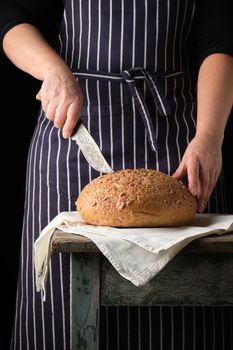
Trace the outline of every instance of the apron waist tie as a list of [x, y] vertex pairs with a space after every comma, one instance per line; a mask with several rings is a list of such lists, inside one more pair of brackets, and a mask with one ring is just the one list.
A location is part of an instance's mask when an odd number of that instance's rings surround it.
[[157, 77], [170, 77], [186, 73], [184, 72], [177, 72], [169, 74], [163, 75], [153, 76], [145, 69], [140, 67], [136, 67], [125, 70], [121, 73], [117, 74], [108, 72], [102, 72], [98, 71], [92, 72], [89, 70], [81, 70], [72, 73], [79, 78], [93, 79], [97, 80], [101, 80], [113, 82], [123, 82], [127, 83], [136, 106], [142, 118], [145, 128], [147, 132], [148, 138], [152, 151], [156, 152], [158, 149], [158, 142], [157, 142], [155, 130], [150, 113], [145, 100], [140, 90], [137, 85], [138, 80], [145, 80], [151, 92], [154, 99], [157, 110], [160, 115], [166, 116], [170, 114], [170, 109], [165, 96], [161, 88]]

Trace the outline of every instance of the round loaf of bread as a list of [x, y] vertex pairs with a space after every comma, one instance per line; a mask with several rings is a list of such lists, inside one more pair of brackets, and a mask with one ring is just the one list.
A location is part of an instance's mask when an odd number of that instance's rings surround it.
[[150, 169], [127, 169], [104, 175], [93, 180], [83, 188], [76, 202], [76, 208], [82, 219], [89, 224], [104, 226], [127, 227], [156, 227], [179, 226], [187, 224], [195, 215], [197, 208], [196, 200], [182, 183], [159, 171]]

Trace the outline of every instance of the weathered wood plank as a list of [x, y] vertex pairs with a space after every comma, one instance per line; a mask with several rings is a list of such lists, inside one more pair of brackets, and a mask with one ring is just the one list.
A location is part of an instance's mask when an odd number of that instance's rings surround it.
[[226, 233], [228, 234], [216, 235], [214, 234], [209, 236], [196, 239], [185, 247], [182, 251], [182, 252], [187, 253], [198, 253], [198, 254], [203, 252], [224, 253], [233, 253], [233, 233]]
[[76, 253], [84, 252], [85, 253], [95, 253], [100, 252], [96, 245], [95, 246], [94, 242], [89, 239], [85, 237], [80, 235], [74, 234], [65, 233], [60, 231], [56, 231], [54, 234], [51, 242], [52, 246], [52, 250], [53, 252]]
[[71, 323], [72, 327], [72, 350], [99, 350], [99, 324], [100, 302], [100, 254], [84, 254], [72, 254], [72, 271], [71, 269], [72, 277], [71, 289], [72, 321]]
[[101, 292], [101, 304], [106, 305], [233, 305], [233, 253], [227, 253], [222, 254], [208, 253], [198, 254], [194, 253], [187, 254], [180, 253], [164, 267], [156, 277], [145, 285], [141, 287], [137, 287], [119, 275], [107, 260], [103, 259], [102, 269]]
[[[52, 248], [53, 252], [59, 251], [60, 252], [87, 252], [92, 253], [99, 252], [99, 250], [93, 242], [87, 238], [83, 236], [74, 234], [65, 233], [58, 230], [54, 234], [52, 241]], [[218, 235], [213, 235], [197, 239], [189, 244], [188, 246], [183, 249], [183, 252], [190, 253], [210, 252], [221, 253], [225, 252], [228, 253], [233, 253], [233, 232], [228, 234]]]

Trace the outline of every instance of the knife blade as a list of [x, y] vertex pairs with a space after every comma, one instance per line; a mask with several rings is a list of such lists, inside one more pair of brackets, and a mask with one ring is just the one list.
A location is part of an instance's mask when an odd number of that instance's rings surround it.
[[105, 159], [99, 147], [89, 132], [84, 125], [81, 119], [79, 119], [75, 127], [72, 136], [71, 134], [71, 139], [75, 141], [76, 143], [80, 148], [85, 158], [92, 167], [96, 170], [100, 172], [106, 173], [110, 173], [114, 172]]

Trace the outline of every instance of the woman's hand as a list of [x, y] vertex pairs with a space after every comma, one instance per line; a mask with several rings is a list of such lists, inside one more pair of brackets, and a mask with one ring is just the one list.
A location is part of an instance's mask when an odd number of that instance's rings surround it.
[[188, 178], [188, 186], [189, 190], [197, 199], [198, 207], [198, 211], [202, 213], [205, 208], [208, 200], [211, 194], [219, 176], [221, 169], [222, 163], [222, 159], [221, 146], [217, 145], [217, 143], [213, 141], [201, 139], [196, 136], [190, 143], [187, 148], [184, 154], [181, 162], [179, 166], [173, 175], [172, 175], [174, 179], [181, 180], [186, 174]]
[[219, 176], [222, 164], [222, 154], [221, 149], [224, 136], [224, 132], [228, 117], [232, 108], [233, 96], [233, 56], [218, 53], [210, 55], [203, 61], [199, 70], [198, 78], [197, 119], [196, 135], [187, 147], [180, 164], [173, 176], [176, 180], [181, 180], [186, 174], [188, 178], [188, 187], [191, 193], [197, 198], [198, 208], [198, 212], [203, 212]]
[[37, 95], [37, 99], [41, 100], [43, 109], [48, 119], [54, 122], [55, 127], [59, 128], [63, 128], [63, 136], [66, 138], [71, 136], [73, 129], [79, 118], [82, 106], [82, 93], [78, 84], [71, 71], [65, 62], [59, 55], [48, 43], [37, 28], [30, 24], [26, 23], [21, 23], [9, 30], [4, 37], [3, 46], [5, 52], [8, 57], [17, 67], [33, 76], [37, 79], [43, 81], [41, 89]]
[[36, 97], [37, 99], [41, 100], [43, 109], [47, 118], [54, 122], [54, 126], [58, 128], [63, 128], [62, 133], [64, 138], [70, 137], [75, 126], [80, 116], [82, 105], [83, 98], [81, 90], [77, 81], [69, 69], [63, 66], [58, 66], [60, 67], [55, 67], [46, 74], [43, 82], [41, 88]]

